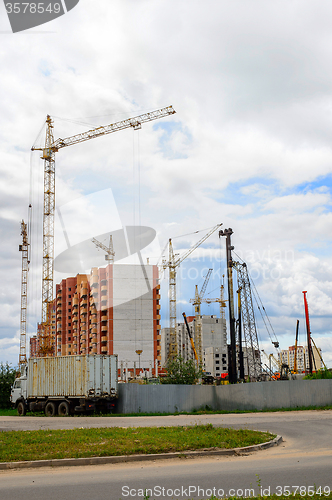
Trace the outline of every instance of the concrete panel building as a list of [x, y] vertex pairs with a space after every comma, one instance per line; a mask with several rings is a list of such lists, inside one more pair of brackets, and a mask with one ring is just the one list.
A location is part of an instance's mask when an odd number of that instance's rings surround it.
[[110, 264], [103, 268], [93, 268], [90, 275], [79, 275], [65, 279], [56, 287], [57, 314], [56, 318], [57, 332], [57, 355], [94, 354], [118, 354], [119, 365], [130, 370], [135, 366], [151, 371], [151, 366], [160, 365], [160, 289], [157, 266], [123, 265]]
[[[297, 371], [300, 373], [304, 373], [309, 370], [309, 363], [308, 346], [297, 346], [297, 356], [296, 354], [297, 362]], [[279, 358], [283, 364], [284, 363], [288, 365], [291, 371], [295, 370], [294, 369], [295, 347], [296, 346], [292, 345], [288, 349], [280, 351]], [[317, 371], [322, 369], [322, 365], [320, 357], [317, 351], [314, 346], [312, 346], [313, 360], [313, 371]], [[320, 348], [318, 348], [320, 353], [322, 352]]]
[[[210, 372], [215, 376], [228, 372], [228, 357], [226, 327], [226, 321], [214, 315], [202, 315], [197, 318], [194, 316], [187, 316], [188, 325], [193, 339], [197, 338], [196, 334], [197, 328], [197, 321], [199, 321], [201, 326], [202, 338], [203, 369]], [[177, 323], [177, 330], [178, 353], [185, 361], [189, 359], [194, 359], [194, 356], [189, 337], [186, 327], [184, 323]], [[161, 363], [163, 367], [167, 361], [169, 352], [169, 328], [163, 328], [161, 331]], [[226, 364], [220, 361], [226, 360]]]

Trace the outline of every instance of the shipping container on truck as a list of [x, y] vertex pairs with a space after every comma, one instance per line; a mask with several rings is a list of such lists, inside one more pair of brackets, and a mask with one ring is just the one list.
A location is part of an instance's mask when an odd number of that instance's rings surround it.
[[11, 393], [11, 402], [13, 407], [18, 409], [18, 415], [25, 415], [27, 411], [35, 412], [44, 411], [47, 416], [53, 416], [57, 415], [66, 416], [74, 413], [100, 411], [110, 412], [114, 408], [118, 392], [118, 370], [117, 355], [72, 355], [66, 356], [35, 358], [30, 358], [23, 368], [21, 376], [15, 380]]

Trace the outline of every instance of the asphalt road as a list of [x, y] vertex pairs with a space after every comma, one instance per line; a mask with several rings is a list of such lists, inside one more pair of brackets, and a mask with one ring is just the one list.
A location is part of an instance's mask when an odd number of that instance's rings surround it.
[[322, 488], [322, 499], [332, 484], [332, 411], [307, 411], [303, 412], [289, 412], [191, 416], [147, 417], [94, 417], [62, 418], [0, 417], [0, 430], [20, 429], [117, 426], [185, 425], [210, 422], [216, 425], [238, 428], [245, 427], [260, 430], [267, 430], [283, 436], [284, 441], [280, 446], [257, 452], [244, 456], [165, 460], [161, 461], [52, 469], [25, 469], [9, 471], [0, 471], [0, 500], [10, 500], [22, 498], [26, 500], [52, 499], [71, 500], [111, 500], [143, 498], [143, 490], [149, 489], [150, 499], [170, 499], [209, 498], [212, 493], [225, 497], [231, 495], [250, 496], [254, 494], [281, 493], [293, 492], [297, 486], [302, 488], [301, 492], [310, 491], [309, 487]]

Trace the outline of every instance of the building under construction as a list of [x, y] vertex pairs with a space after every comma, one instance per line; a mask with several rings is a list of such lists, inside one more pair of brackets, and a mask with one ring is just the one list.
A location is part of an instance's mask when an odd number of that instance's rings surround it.
[[[228, 355], [226, 325], [226, 320], [213, 315], [202, 315], [198, 316], [187, 316], [188, 324], [192, 337], [195, 338], [198, 327], [201, 331], [202, 343], [202, 368], [206, 371], [217, 377], [224, 373], [228, 373]], [[186, 361], [189, 359], [194, 359], [194, 354], [191, 345], [190, 339], [184, 323], [177, 323], [176, 330], [177, 335], [178, 351], [179, 355]], [[169, 357], [169, 349], [170, 337], [169, 328], [163, 328], [161, 331], [161, 363], [164, 367]]]
[[[131, 370], [134, 366], [151, 371], [151, 367], [160, 366], [160, 295], [160, 289], [157, 266], [149, 265], [119, 265], [109, 264], [104, 268], [92, 268], [90, 275], [82, 274], [64, 279], [56, 287], [56, 296], [52, 318], [52, 338], [54, 345], [53, 355], [69, 355], [118, 354], [119, 363]], [[30, 344], [30, 356], [38, 351], [37, 338], [33, 338]]]

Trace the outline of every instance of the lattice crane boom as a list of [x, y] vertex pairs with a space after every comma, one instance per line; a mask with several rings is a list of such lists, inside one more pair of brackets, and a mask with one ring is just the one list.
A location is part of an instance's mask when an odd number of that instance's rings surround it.
[[248, 372], [250, 379], [256, 381], [261, 379], [262, 370], [259, 345], [252, 299], [251, 289], [249, 276], [246, 263], [233, 262], [233, 267], [237, 269], [238, 284], [240, 291], [242, 308], [243, 328], [243, 334], [247, 352]]
[[169, 312], [170, 316], [169, 320], [170, 336], [170, 343], [168, 359], [173, 360], [178, 356], [178, 349], [176, 333], [176, 270], [184, 260], [214, 232], [223, 224], [217, 224], [202, 238], [188, 250], [185, 253], [178, 257], [174, 254], [172, 240], [169, 238], [169, 253], [168, 260], [163, 260], [163, 269], [169, 268]]
[[46, 133], [45, 146], [42, 148], [32, 146], [31, 151], [42, 151], [41, 157], [44, 161], [44, 201], [43, 224], [43, 267], [42, 290], [42, 317], [41, 332], [39, 336], [39, 356], [45, 356], [52, 355], [54, 348], [52, 344], [51, 325], [50, 317], [53, 299], [54, 250], [54, 221], [55, 199], [55, 155], [60, 149], [128, 128], [139, 129], [143, 123], [172, 115], [175, 111], [172, 106], [169, 106], [158, 110], [104, 126], [95, 128], [79, 134], [62, 139], [54, 140], [53, 128], [54, 127], [52, 118], [48, 114], [46, 121]]
[[20, 341], [19, 364], [20, 366], [27, 363], [26, 352], [26, 341], [27, 319], [27, 290], [28, 282], [29, 260], [29, 248], [27, 228], [27, 224], [22, 219], [21, 225], [21, 229], [22, 243], [19, 247], [19, 249], [22, 253], [22, 268], [21, 291], [21, 305], [20, 328]]
[[110, 235], [109, 247], [108, 247], [99, 241], [95, 238], [91, 238], [93, 239], [91, 241], [98, 247], [105, 251], [105, 259], [106, 261], [110, 261], [113, 265], [114, 262], [115, 252], [114, 252], [112, 235]]

